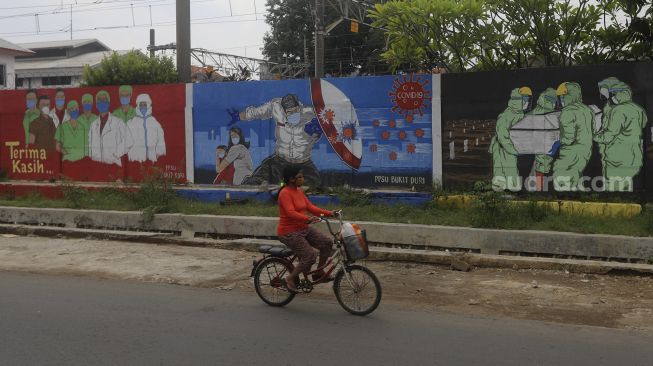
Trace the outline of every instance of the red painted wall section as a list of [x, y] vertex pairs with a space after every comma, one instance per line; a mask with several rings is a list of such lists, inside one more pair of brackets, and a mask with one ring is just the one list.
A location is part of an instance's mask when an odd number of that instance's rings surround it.
[[[132, 181], [137, 182], [143, 179], [143, 175], [152, 169], [158, 169], [167, 177], [179, 182], [186, 182], [185, 139], [185, 107], [186, 100], [184, 84], [161, 85], [134, 86], [129, 104], [136, 113], [126, 122], [117, 117], [100, 129], [100, 121], [89, 121], [87, 130], [75, 129], [73, 135], [68, 125], [68, 135], [61, 131], [59, 141], [60, 145], [72, 144], [71, 139], [79, 134], [85, 136], [76, 139], [73, 146], [86, 144], [88, 152], [72, 157], [61, 152], [48, 143], [52, 137], [52, 129], [41, 136], [40, 143], [29, 144], [25, 134], [30, 132], [30, 123], [23, 125], [26, 112], [26, 90], [0, 91], [0, 167], [7, 175], [9, 179], [38, 181], [68, 179], [76, 181]], [[94, 97], [93, 114], [99, 114], [95, 100], [97, 93], [104, 89], [110, 96], [110, 113], [120, 108], [119, 86], [74, 88], [64, 89], [66, 106], [72, 100], [76, 100], [82, 110], [82, 96], [88, 92]], [[51, 109], [55, 108], [55, 89], [39, 89], [36, 94], [50, 96]], [[136, 101], [143, 101], [150, 107], [143, 118]], [[61, 137], [73, 136], [62, 144]], [[55, 128], [62, 129], [67, 122], [63, 122]], [[96, 130], [94, 135], [94, 122]]]

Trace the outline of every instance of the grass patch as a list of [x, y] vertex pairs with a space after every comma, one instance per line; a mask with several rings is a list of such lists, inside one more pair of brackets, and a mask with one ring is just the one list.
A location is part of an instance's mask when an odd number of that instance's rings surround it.
[[[476, 199], [473, 207], [460, 209], [440, 206], [435, 202], [430, 202], [420, 207], [400, 205], [392, 206], [370, 204], [369, 196], [360, 192], [344, 189], [333, 193], [338, 194], [343, 204], [338, 207], [325, 207], [329, 209], [344, 208], [346, 220], [489, 228], [503, 229], [560, 231], [581, 233], [612, 234], [635, 236], [653, 236], [653, 212], [646, 211], [635, 217], [599, 217], [574, 214], [557, 214], [531, 200], [528, 205], [514, 205], [501, 194], [495, 192], [479, 183], [475, 188], [474, 195]], [[159, 175], [155, 175], [145, 180], [137, 192], [118, 187], [88, 190], [65, 183], [61, 186], [65, 197], [61, 199], [47, 199], [35, 193], [20, 197], [6, 196], [0, 198], [0, 206], [27, 207], [91, 209], [129, 211], [142, 211], [146, 221], [158, 213], [170, 212], [194, 215], [198, 214], [277, 217], [279, 211], [277, 205], [272, 203], [251, 202], [234, 205], [225, 205], [195, 201], [178, 197], [169, 183]]]

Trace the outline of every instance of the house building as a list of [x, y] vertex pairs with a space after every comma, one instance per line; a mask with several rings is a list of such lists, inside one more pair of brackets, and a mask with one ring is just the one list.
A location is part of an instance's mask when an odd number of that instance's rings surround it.
[[30, 50], [2, 39], [0, 39], [0, 90], [5, 89], [15, 89], [15, 58], [18, 56], [28, 56], [34, 54]]
[[[16, 88], [21, 89], [47, 87], [75, 87], [81, 84], [84, 66], [97, 67], [105, 56], [110, 56], [113, 51], [104, 44], [96, 39], [25, 43], [18, 45], [34, 53], [16, 57]], [[129, 51], [115, 51], [123, 55]]]

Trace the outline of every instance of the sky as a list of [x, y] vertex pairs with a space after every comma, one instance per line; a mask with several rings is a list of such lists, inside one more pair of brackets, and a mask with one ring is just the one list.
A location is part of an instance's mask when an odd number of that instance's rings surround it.
[[[72, 8], [72, 39], [96, 38], [114, 50], [123, 50], [136, 49], [146, 52], [146, 48], [149, 43], [149, 28], [156, 29], [156, 44], [161, 45], [176, 42], [175, 13], [175, 0], [1, 0], [0, 5], [0, 37], [13, 43], [41, 42], [71, 39], [70, 29]], [[270, 29], [265, 22], [265, 0], [190, 0], [191, 8], [191, 48], [202, 48], [218, 52], [257, 58], [262, 58], [263, 35]]]

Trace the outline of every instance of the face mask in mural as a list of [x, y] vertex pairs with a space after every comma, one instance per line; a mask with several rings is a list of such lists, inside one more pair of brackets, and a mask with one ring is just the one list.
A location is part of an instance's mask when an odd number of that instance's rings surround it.
[[97, 108], [100, 113], [107, 113], [109, 109], [109, 102], [105, 101], [98, 101], [97, 104]]
[[36, 107], [37, 101], [35, 100], [31, 100], [31, 99], [26, 101], [26, 105], [28, 109], [32, 109]]
[[231, 140], [232, 144], [235, 145], [239, 144], [240, 142], [240, 138], [238, 137], [232, 137]]
[[120, 99], [121, 105], [124, 106], [129, 105], [131, 98], [130, 96], [121, 96]]
[[70, 117], [75, 120], [79, 117], [79, 111], [78, 109], [74, 109], [74, 110], [69, 111]]
[[86, 112], [91, 112], [92, 110], [92, 103], [85, 103], [81, 106], [83, 106], [83, 111]]
[[299, 112], [295, 112], [297, 113], [294, 113], [287, 115], [287, 118], [288, 124], [292, 125], [296, 125], [300, 123], [301, 119], [301, 115]]
[[225, 157], [225, 153], [223, 152], [218, 152], [217, 155], [218, 158], [223, 159]]
[[142, 116], [144, 117], [146, 116], [148, 111], [148, 107], [146, 106], [142, 106], [138, 108], [140, 109], [139, 110]]
[[602, 87], [599, 92], [600, 92], [601, 99], [606, 100], [607, 100], [610, 98], [610, 94], [608, 88]]
[[57, 98], [56, 100], [55, 98], [55, 103], [56, 107], [60, 109], [64, 107], [65, 103], [65, 99], [63, 98]]
[[41, 108], [41, 112], [46, 115], [48, 115], [50, 112], [50, 108], [46, 106], [45, 106]]

